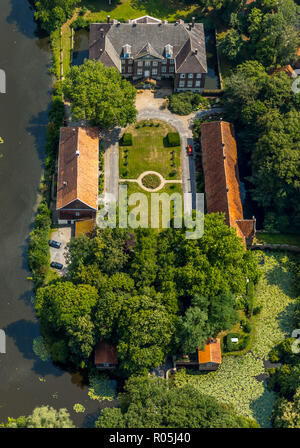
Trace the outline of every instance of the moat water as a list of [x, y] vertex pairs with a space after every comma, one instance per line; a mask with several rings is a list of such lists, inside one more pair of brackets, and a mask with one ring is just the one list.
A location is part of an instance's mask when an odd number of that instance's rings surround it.
[[[1, 157], [0, 162], [0, 328], [5, 330], [7, 338], [7, 354], [0, 354], [0, 423], [6, 421], [8, 417], [16, 417], [30, 414], [35, 407], [47, 404], [57, 408], [67, 408], [76, 426], [90, 426], [99, 411], [100, 403], [89, 398], [87, 387], [83, 385], [81, 376], [75, 373], [71, 374], [57, 368], [50, 362], [43, 362], [32, 352], [33, 339], [39, 336], [39, 328], [32, 304], [33, 291], [27, 264], [26, 255], [28, 244], [28, 235], [31, 229], [36, 209], [39, 185], [43, 167], [46, 129], [52, 82], [49, 72], [51, 57], [48, 38], [39, 35], [29, 2], [21, 0], [1, 0], [0, 21], [0, 69], [5, 70], [7, 79], [7, 94], [0, 94], [0, 136], [5, 141], [0, 146]], [[86, 409], [85, 414], [77, 414], [72, 410], [75, 403], [81, 403]]]

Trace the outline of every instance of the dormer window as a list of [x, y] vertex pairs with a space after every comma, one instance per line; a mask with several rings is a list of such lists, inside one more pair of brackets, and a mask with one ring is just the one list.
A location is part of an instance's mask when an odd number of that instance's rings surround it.
[[131, 49], [132, 47], [128, 44], [127, 44], [123, 46], [123, 56], [126, 60], [127, 59], [131, 58]]
[[165, 55], [167, 59], [169, 59], [173, 57], [173, 46], [172, 46], [169, 44], [165, 46]]

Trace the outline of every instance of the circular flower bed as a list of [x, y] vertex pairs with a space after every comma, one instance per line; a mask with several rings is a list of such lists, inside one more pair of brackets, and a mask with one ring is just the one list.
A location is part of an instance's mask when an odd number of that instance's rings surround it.
[[161, 183], [161, 181], [159, 177], [157, 175], [153, 174], [146, 174], [142, 179], [142, 183], [144, 186], [145, 187], [151, 189], [155, 189], [159, 187]]

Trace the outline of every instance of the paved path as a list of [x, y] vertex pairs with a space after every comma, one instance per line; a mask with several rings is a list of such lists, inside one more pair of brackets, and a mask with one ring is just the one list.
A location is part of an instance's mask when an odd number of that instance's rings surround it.
[[166, 122], [173, 126], [177, 130], [181, 137], [182, 161], [182, 183], [183, 193], [192, 193], [192, 201], [189, 201], [184, 195], [184, 209], [186, 214], [191, 214], [192, 209], [195, 205], [194, 201], [196, 192], [195, 169], [194, 156], [188, 156], [186, 149], [187, 145], [193, 145], [193, 140], [192, 129], [185, 124], [180, 118], [178, 118], [168, 111], [163, 111], [152, 108], [146, 108], [148, 109], [141, 110], [138, 115], [138, 120], [149, 119], [158, 119]]
[[119, 200], [118, 199], [119, 169], [119, 144], [118, 144], [121, 132], [121, 128], [116, 128], [111, 131], [103, 132], [100, 137], [104, 143], [104, 169], [105, 173], [104, 180], [104, 191], [105, 201], [111, 202]]
[[[187, 117], [176, 116], [166, 110], [161, 110], [152, 106], [139, 111], [137, 120], [150, 119], [156, 119], [165, 121], [174, 127], [180, 135], [181, 139], [182, 159], [182, 181], [183, 193], [191, 193], [190, 197], [184, 196], [184, 207], [185, 213], [190, 214], [195, 207], [196, 203], [196, 176], [194, 155], [190, 156], [187, 155], [186, 147], [193, 144], [193, 136], [192, 129], [194, 119], [203, 117], [210, 114], [218, 114], [222, 112], [222, 109], [216, 108], [197, 112]], [[105, 175], [104, 179], [104, 193], [108, 201], [113, 199], [118, 200], [119, 168], [119, 150], [118, 143], [120, 136], [121, 128], [115, 128], [114, 130], [102, 134], [101, 137], [104, 142], [105, 151], [104, 158]]]
[[65, 275], [67, 272], [67, 268], [65, 256], [66, 256], [66, 246], [70, 240], [72, 235], [72, 226], [65, 226], [59, 228], [51, 233], [51, 239], [52, 239], [61, 243], [61, 248], [57, 249], [50, 246], [50, 262], [54, 261], [63, 264], [63, 270], [57, 270], [58, 275]]
[[[159, 173], [155, 171], [145, 171], [136, 179], [119, 178], [119, 182], [127, 182], [138, 183], [139, 187], [144, 190], [148, 192], [152, 192], [153, 193], [161, 190], [166, 184], [181, 183], [182, 183], [182, 180], [167, 180]], [[156, 188], [148, 188], [143, 184], [142, 180], [145, 176], [153, 174], [159, 178], [160, 180], [160, 185]]]

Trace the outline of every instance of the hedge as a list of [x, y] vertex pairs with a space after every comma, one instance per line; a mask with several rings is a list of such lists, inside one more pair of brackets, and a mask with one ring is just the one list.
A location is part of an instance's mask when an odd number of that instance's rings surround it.
[[[224, 347], [225, 351], [230, 352], [239, 351], [245, 349], [248, 344], [250, 340], [250, 335], [244, 335], [240, 333], [230, 333], [224, 337]], [[238, 338], [239, 342], [235, 343], [231, 341], [231, 338]]]
[[120, 145], [123, 146], [132, 146], [133, 142], [133, 138], [131, 133], [124, 133], [122, 138], [120, 142]]
[[187, 115], [193, 112], [194, 108], [200, 105], [205, 109], [209, 108], [209, 103], [207, 99], [203, 97], [200, 93], [190, 92], [192, 91], [183, 92], [172, 94], [170, 99], [169, 108], [171, 111], [173, 113], [181, 115]]
[[180, 146], [181, 142], [179, 133], [175, 132], [169, 132], [167, 135], [166, 142], [168, 147], [173, 147]]
[[33, 276], [33, 280], [36, 288], [42, 285], [49, 268], [50, 256], [50, 251], [48, 242], [51, 226], [51, 216], [50, 211], [46, 203], [42, 202], [38, 209], [38, 213], [36, 217], [33, 230], [30, 235], [30, 239], [28, 251], [28, 264]]

